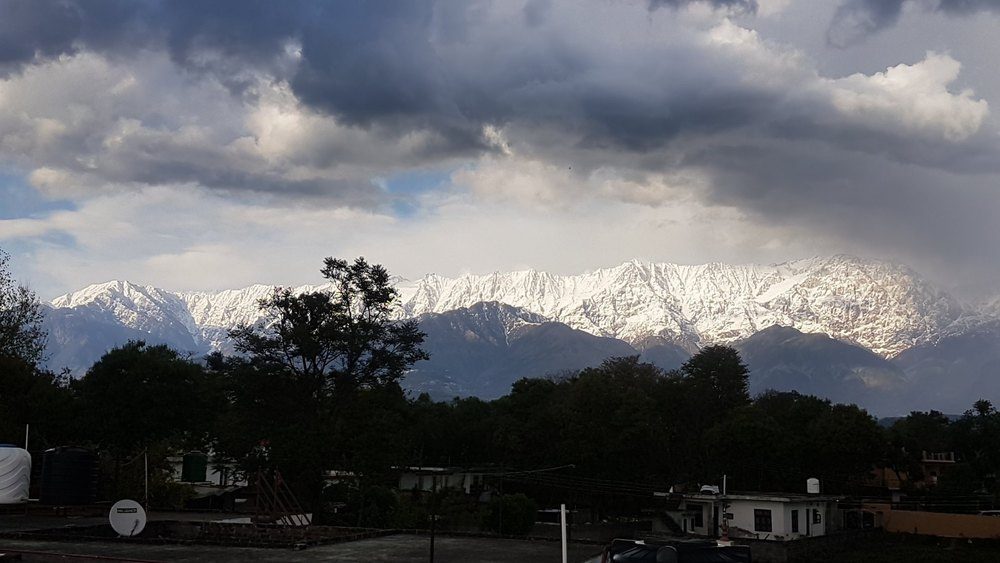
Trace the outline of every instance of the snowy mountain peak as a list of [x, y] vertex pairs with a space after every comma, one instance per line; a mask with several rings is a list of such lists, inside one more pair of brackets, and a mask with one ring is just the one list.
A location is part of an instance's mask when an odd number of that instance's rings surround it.
[[[970, 324], [972, 316], [959, 302], [902, 264], [840, 255], [766, 265], [714, 263], [695, 265], [634, 261], [577, 275], [562, 276], [535, 270], [462, 275], [451, 278], [432, 273], [416, 281], [398, 280], [401, 317], [415, 317], [479, 305], [474, 314], [500, 316], [506, 324], [558, 321], [591, 334], [619, 338], [640, 347], [646, 341], [669, 342], [691, 350], [708, 344], [734, 342], [775, 324], [808, 332], [821, 332], [843, 341], [857, 343], [887, 358], [919, 343], [932, 342], [941, 334]], [[275, 289], [263, 284], [225, 291], [175, 293], [122, 281], [93, 285], [52, 301], [54, 308], [96, 307], [111, 312], [123, 325], [146, 332], [166, 323], [183, 326], [206, 349], [228, 349], [228, 329], [260, 319], [259, 303]], [[307, 285], [292, 289], [297, 292], [332, 289], [330, 285]], [[520, 309], [514, 313], [499, 304]]]
[[822, 332], [842, 340], [857, 343], [883, 356], [891, 356], [919, 342], [929, 340], [964, 314], [963, 306], [903, 265], [842, 255], [768, 265], [715, 263], [690, 265], [633, 261], [575, 276], [559, 276], [528, 270], [504, 274], [464, 275], [457, 278], [425, 277], [406, 290], [402, 306], [407, 315], [451, 310], [482, 301], [496, 301], [511, 304], [596, 335], [616, 337], [635, 344], [656, 335], [691, 349], [710, 343], [731, 343], [773, 324], [794, 327], [805, 332]]

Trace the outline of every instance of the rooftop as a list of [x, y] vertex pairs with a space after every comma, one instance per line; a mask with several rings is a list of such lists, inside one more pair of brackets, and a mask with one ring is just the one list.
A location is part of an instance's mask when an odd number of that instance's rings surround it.
[[[793, 502], [837, 502], [843, 499], [843, 496], [777, 492], [739, 492], [727, 494], [683, 493], [678, 495], [685, 500], [707, 501], [736, 500], [782, 502], [788, 503]], [[654, 493], [654, 496], [670, 496], [670, 493]]]

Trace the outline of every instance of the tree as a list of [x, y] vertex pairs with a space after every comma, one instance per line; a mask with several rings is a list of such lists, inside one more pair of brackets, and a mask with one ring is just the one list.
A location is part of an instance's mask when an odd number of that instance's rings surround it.
[[18, 358], [34, 366], [42, 360], [45, 347], [46, 334], [42, 326], [43, 315], [40, 302], [33, 292], [15, 282], [8, 268], [9, 256], [0, 249], [0, 356]]
[[749, 404], [749, 371], [736, 350], [728, 346], [714, 345], [703, 349], [689, 359], [681, 368], [681, 373], [690, 383], [701, 400], [700, 408], [713, 409], [718, 414]]
[[386, 269], [359, 258], [352, 263], [328, 257], [321, 272], [331, 288], [298, 294], [288, 289], [279, 289], [260, 303], [266, 319], [254, 326], [245, 325], [231, 332], [237, 350], [247, 355], [247, 360], [212, 361], [226, 376], [232, 408], [228, 416], [237, 432], [227, 432], [218, 443], [220, 451], [242, 460], [254, 443], [267, 442], [266, 454], [253, 460], [259, 469], [280, 469], [290, 483], [311, 502], [320, 499], [323, 470], [337, 468], [375, 473], [377, 465], [388, 466], [388, 460], [402, 450], [388, 447], [374, 451], [370, 442], [380, 439], [369, 432], [377, 426], [384, 430], [382, 436], [398, 437], [404, 428], [405, 399], [397, 383], [415, 362], [429, 357], [420, 347], [424, 337], [415, 320], [396, 320], [398, 294]]
[[158, 442], [169, 441], [202, 447], [214, 413], [221, 401], [201, 366], [182, 357], [165, 345], [148, 346], [143, 342], [132, 341], [107, 353], [90, 368], [84, 377], [73, 384], [82, 411], [81, 424], [86, 430], [89, 438], [116, 457], [126, 456]]
[[726, 346], [716, 345], [704, 348], [683, 364], [679, 371], [682, 386], [683, 400], [675, 412], [678, 423], [686, 430], [678, 436], [678, 454], [687, 458], [688, 477], [698, 479], [715, 478], [714, 474], [707, 474], [712, 468], [710, 453], [705, 450], [703, 438], [705, 432], [736, 409], [750, 404], [748, 388], [748, 370], [735, 349]]
[[333, 284], [332, 290], [296, 294], [288, 289], [277, 289], [271, 297], [260, 302], [268, 321], [254, 326], [243, 326], [231, 332], [237, 350], [246, 353], [257, 363], [286, 370], [312, 386], [312, 392], [318, 399], [329, 394], [348, 394], [360, 388], [381, 386], [397, 382], [412, 364], [429, 356], [419, 347], [424, 338], [415, 321], [396, 321], [393, 316], [398, 294], [392, 284], [388, 273], [381, 265], [370, 265], [361, 257], [352, 262], [326, 257], [322, 275]]
[[969, 465], [973, 473], [979, 480], [980, 488], [986, 488], [995, 493], [1000, 493], [1000, 488], [997, 484], [997, 476], [1000, 471], [1000, 414], [988, 400], [980, 399], [956, 421], [951, 426], [951, 435], [963, 461]]
[[20, 444], [25, 432], [25, 425], [30, 424], [30, 447], [34, 450], [69, 444], [77, 434], [79, 425], [76, 415], [73, 400], [64, 377], [40, 370], [21, 359], [7, 356], [0, 356], [0, 443], [13, 443]]

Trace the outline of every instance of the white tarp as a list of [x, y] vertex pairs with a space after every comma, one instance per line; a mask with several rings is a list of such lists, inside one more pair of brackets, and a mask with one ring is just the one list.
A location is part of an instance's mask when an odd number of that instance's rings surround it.
[[27, 450], [15, 447], [0, 447], [0, 504], [14, 504], [28, 501], [31, 469], [31, 457]]

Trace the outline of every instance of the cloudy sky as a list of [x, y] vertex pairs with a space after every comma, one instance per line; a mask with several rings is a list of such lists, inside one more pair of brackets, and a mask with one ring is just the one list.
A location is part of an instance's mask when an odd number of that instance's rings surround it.
[[0, 0], [0, 247], [11, 254], [15, 275], [47, 298], [95, 282], [121, 278], [177, 290], [316, 282], [322, 256], [365, 256], [406, 277], [528, 268], [572, 274], [632, 259], [681, 262], [772, 262], [842, 252], [902, 261], [949, 285], [1000, 287], [1000, 86], [995, 60], [1000, 40], [1000, 4], [991, 0], [477, 0], [385, 2], [54, 0]]

